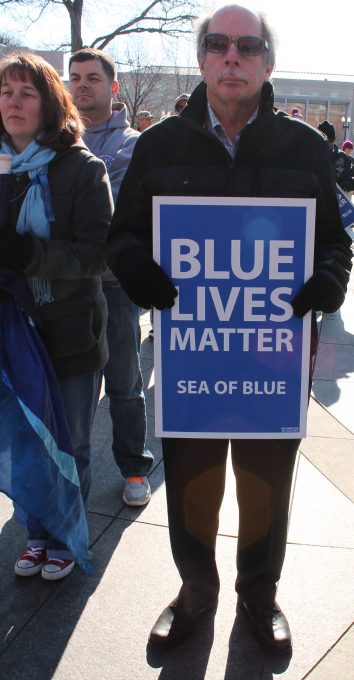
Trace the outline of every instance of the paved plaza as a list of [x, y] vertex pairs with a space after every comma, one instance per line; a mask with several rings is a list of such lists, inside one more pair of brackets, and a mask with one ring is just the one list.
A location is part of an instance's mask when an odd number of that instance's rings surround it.
[[140, 509], [127, 508], [122, 501], [123, 481], [115, 465], [111, 451], [111, 428], [107, 398], [101, 398], [94, 425], [93, 485], [89, 505], [89, 519], [95, 576], [87, 576], [77, 568], [68, 578], [56, 583], [43, 581], [39, 576], [26, 579], [15, 577], [13, 569], [15, 559], [24, 546], [25, 533], [13, 520], [11, 503], [1, 494], [0, 501], [0, 678], [10, 680], [268, 680], [274, 678], [322, 680], [354, 680], [354, 670], [354, 287], [353, 279], [344, 304], [338, 313], [319, 319], [320, 339], [309, 411], [308, 436], [301, 443], [294, 480], [287, 553], [278, 599], [290, 622], [294, 646], [292, 656], [273, 658], [253, 640], [246, 614], [236, 610], [235, 577], [235, 551], [237, 539], [237, 509], [231, 467], [228, 474], [217, 543], [217, 558], [222, 584], [219, 605], [215, 617], [210, 617], [192, 638], [170, 653], [154, 656], [146, 646], [149, 630], [162, 609], [177, 593], [180, 583], [169, 549], [161, 444], [154, 435], [153, 343], [148, 338], [149, 314], [142, 316], [142, 366], [144, 374], [148, 417], [148, 446], [155, 454], [155, 464], [150, 476], [153, 495], [149, 505]]

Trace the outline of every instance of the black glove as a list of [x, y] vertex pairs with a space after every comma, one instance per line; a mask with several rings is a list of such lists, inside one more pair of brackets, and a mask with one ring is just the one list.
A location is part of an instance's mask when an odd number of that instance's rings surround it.
[[177, 296], [178, 292], [171, 281], [158, 264], [154, 261], [146, 247], [143, 245], [135, 245], [118, 254], [113, 253], [108, 255], [108, 265], [121, 284], [126, 293], [135, 304], [141, 307], [148, 309], [152, 306], [160, 310], [172, 307]]
[[315, 265], [314, 272], [312, 276], [304, 285], [291, 302], [295, 314], [298, 318], [302, 318], [310, 309], [328, 313], [332, 313], [338, 310], [344, 301], [350, 274], [351, 262], [346, 255], [338, 252], [338, 259], [332, 259], [324, 260]]
[[0, 229], [0, 266], [9, 269], [19, 271], [23, 271], [30, 262], [32, 258], [34, 249], [34, 241], [32, 236], [28, 233], [21, 235], [16, 232], [14, 228], [4, 227]]

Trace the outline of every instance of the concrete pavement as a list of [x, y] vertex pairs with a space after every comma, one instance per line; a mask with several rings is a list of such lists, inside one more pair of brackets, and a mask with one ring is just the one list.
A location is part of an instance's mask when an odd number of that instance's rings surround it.
[[308, 435], [301, 444], [294, 481], [287, 553], [278, 598], [288, 617], [293, 632], [294, 648], [292, 657], [274, 659], [253, 641], [246, 615], [236, 611], [236, 596], [234, 591], [237, 512], [232, 471], [228, 474], [217, 543], [217, 559], [222, 583], [219, 606], [215, 618], [206, 619], [201, 629], [187, 642], [165, 656], [153, 656], [146, 647], [148, 633], [157, 615], [179, 589], [179, 580], [170, 554], [160, 442], [154, 438], [153, 383], [153, 345], [148, 339], [149, 315], [142, 317], [142, 364], [145, 382], [149, 428], [147, 444], [155, 454], [155, 464], [150, 478], [153, 494], [150, 504], [142, 509], [127, 508], [122, 501], [123, 482], [111, 455], [111, 427], [106, 397], [101, 400], [94, 426], [93, 486], [89, 506], [90, 531], [96, 575], [88, 578], [77, 567], [70, 577], [58, 583], [45, 582], [38, 576], [26, 579], [14, 576], [13, 565], [24, 544], [24, 531], [13, 521], [11, 503], [2, 495], [0, 500], [0, 678], [12, 680], [202, 680], [267, 680], [278, 677], [288, 680], [354, 680], [354, 674], [354, 359], [354, 284], [353, 280], [341, 311], [319, 320], [320, 340], [309, 412]]

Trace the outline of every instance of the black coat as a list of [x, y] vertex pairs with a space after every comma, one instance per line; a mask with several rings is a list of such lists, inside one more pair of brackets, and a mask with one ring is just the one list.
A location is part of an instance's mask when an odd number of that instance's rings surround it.
[[[57, 374], [61, 378], [77, 376], [93, 372], [103, 367], [107, 361], [108, 353], [105, 333], [107, 314], [107, 309], [99, 275], [106, 269], [106, 253], [105, 242], [112, 213], [112, 201], [108, 177], [104, 163], [93, 156], [83, 144], [77, 144], [58, 154], [48, 165], [48, 176], [55, 219], [51, 226], [50, 240], [32, 236], [30, 260], [22, 270], [26, 276], [50, 279], [54, 301], [37, 308], [42, 334]], [[11, 225], [15, 226], [29, 177], [25, 174], [17, 177], [15, 191], [19, 199], [12, 202]]]
[[220, 141], [206, 129], [207, 104], [205, 83], [200, 83], [191, 96], [188, 105], [179, 117], [173, 116], [149, 128], [137, 141], [130, 164], [122, 183], [111, 225], [110, 236], [110, 263], [114, 271], [114, 255], [123, 251], [138, 238], [152, 249], [152, 199], [153, 195], [270, 197], [287, 198], [316, 198], [316, 210], [315, 261], [333, 253], [338, 246], [350, 256], [350, 240], [342, 226], [335, 186], [335, 179], [327, 145], [321, 133], [305, 123], [273, 109], [273, 88], [268, 82], [263, 88], [257, 119], [241, 131], [235, 159], [231, 158]]
[[354, 190], [353, 164], [351, 158], [343, 151], [338, 149], [337, 145], [334, 143], [330, 150], [330, 155], [338, 185], [345, 191], [349, 192]]

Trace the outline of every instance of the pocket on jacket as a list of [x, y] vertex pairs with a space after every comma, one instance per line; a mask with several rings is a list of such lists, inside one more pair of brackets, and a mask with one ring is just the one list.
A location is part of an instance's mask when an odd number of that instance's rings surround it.
[[[104, 317], [94, 298], [87, 294], [51, 303], [40, 310], [43, 321], [43, 336], [50, 356], [54, 358], [60, 358], [84, 354], [94, 350], [97, 345]], [[99, 324], [99, 317], [102, 317]]]

